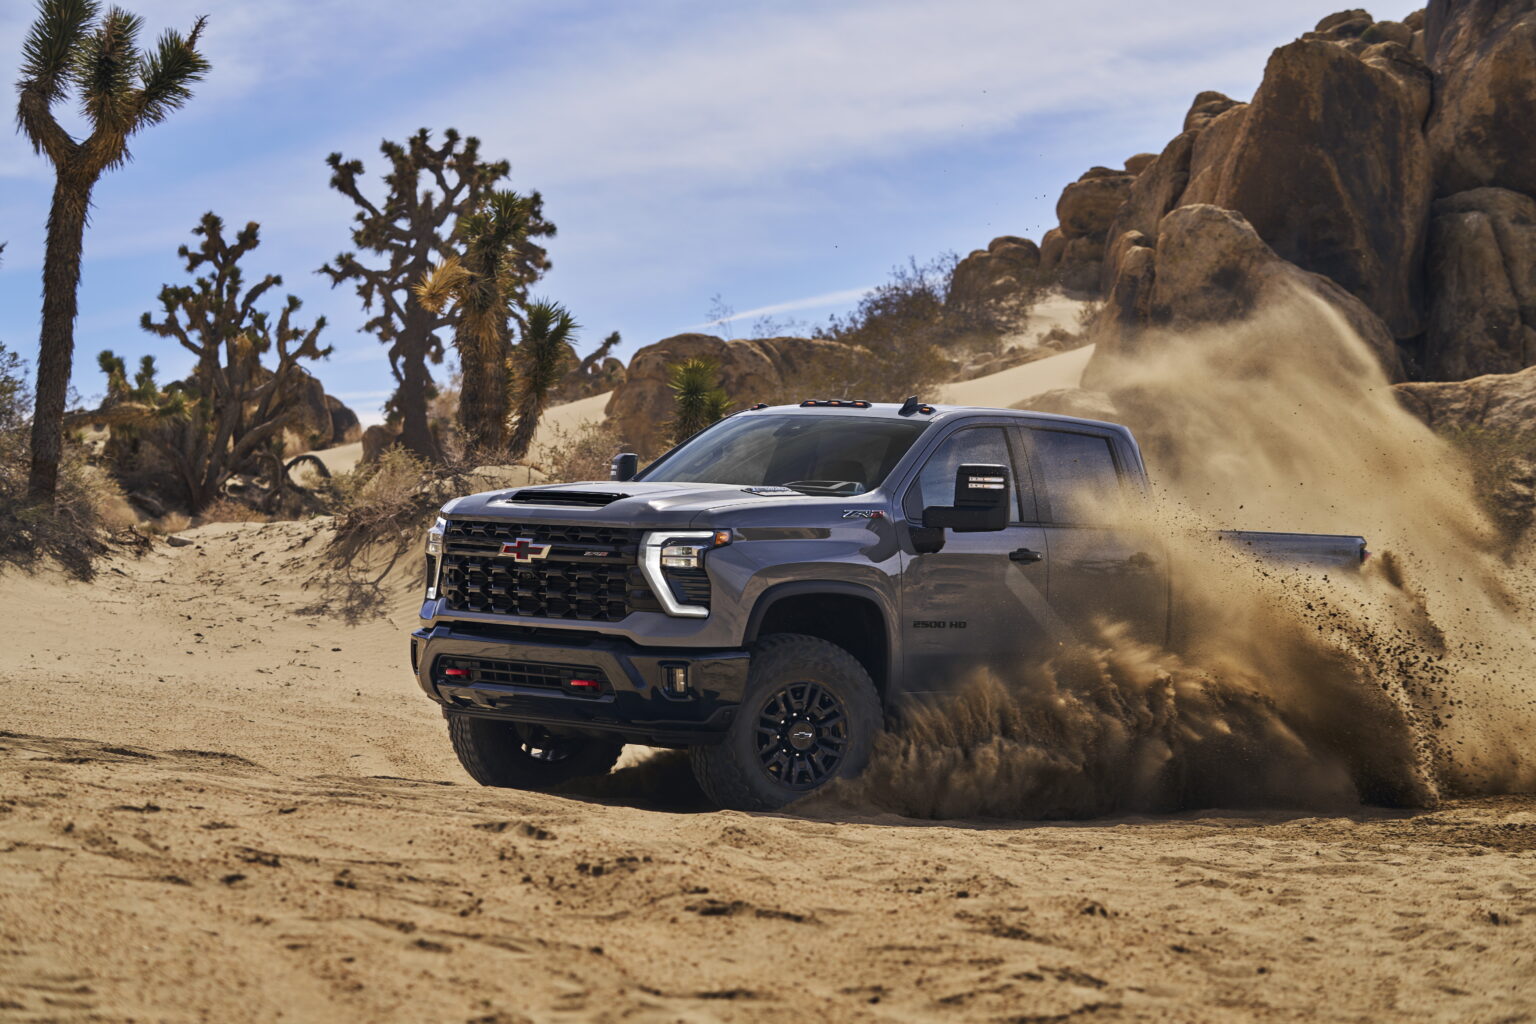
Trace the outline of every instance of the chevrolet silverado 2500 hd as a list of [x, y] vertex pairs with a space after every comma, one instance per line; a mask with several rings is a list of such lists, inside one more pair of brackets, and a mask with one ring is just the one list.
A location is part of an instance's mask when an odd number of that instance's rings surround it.
[[[939, 693], [977, 667], [1012, 668], [1047, 655], [1099, 619], [1118, 619], [1153, 641], [1167, 641], [1171, 622], [1168, 552], [1116, 512], [1146, 498], [1147, 478], [1137, 444], [1124, 426], [1024, 411], [932, 406], [911, 400], [901, 405], [839, 400], [745, 410], [701, 431], [636, 474], [634, 455], [618, 456], [610, 481], [525, 487], [458, 498], [444, 506], [427, 539], [425, 595], [410, 657], [420, 686], [444, 710], [453, 746], [469, 774], [483, 784], [540, 790], [610, 769], [625, 743], [688, 748], [698, 783], [717, 804], [744, 809], [776, 808], [864, 765], [876, 733], [905, 700]], [[1268, 558], [1347, 569], [1366, 557], [1360, 536], [1231, 532], [1222, 534]]]

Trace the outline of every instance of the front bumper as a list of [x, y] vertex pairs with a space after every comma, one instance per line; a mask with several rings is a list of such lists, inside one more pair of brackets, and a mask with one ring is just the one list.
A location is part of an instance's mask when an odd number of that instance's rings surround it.
[[[749, 657], [747, 651], [647, 647], [614, 637], [505, 638], [466, 622], [441, 622], [411, 634], [411, 655], [419, 686], [449, 714], [464, 714], [537, 724], [567, 732], [608, 736], [656, 746], [683, 746], [718, 742], [728, 728], [745, 691]], [[533, 677], [557, 668], [565, 676], [580, 675], [602, 683], [591, 693], [574, 693], [567, 687], [523, 684]], [[685, 668], [689, 684], [686, 695], [673, 694], [666, 685], [667, 669]], [[514, 671], [471, 671], [457, 679], [448, 670], [467, 665], [510, 668]]]

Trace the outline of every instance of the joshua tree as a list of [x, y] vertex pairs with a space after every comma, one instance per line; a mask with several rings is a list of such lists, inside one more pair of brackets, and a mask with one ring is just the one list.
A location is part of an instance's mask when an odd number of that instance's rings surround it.
[[569, 366], [575, 359], [572, 342], [578, 326], [570, 313], [558, 304], [539, 301], [526, 308], [521, 343], [513, 350], [511, 363], [515, 376], [514, 412], [516, 419], [509, 445], [509, 456], [514, 461], [524, 458], [530, 448], [551, 392], [564, 376]]
[[[437, 332], [452, 325], [454, 317], [425, 308], [414, 290], [436, 263], [453, 256], [462, 240], [459, 229], [461, 218], [480, 207], [496, 183], [510, 172], [507, 161], [489, 163], [479, 160], [479, 140], [446, 130], [442, 146], [434, 146], [423, 128], [403, 145], [385, 140], [379, 149], [389, 163], [382, 204], [364, 196], [358, 182], [364, 165], [333, 152], [327, 161], [333, 172], [330, 184], [358, 206], [351, 238], [360, 252], [377, 257], [366, 266], [357, 252], [342, 253], [319, 270], [336, 285], [352, 280], [366, 310], [378, 312], [364, 327], [386, 345], [397, 388], [389, 407], [400, 416], [402, 445], [430, 459], [440, 454], [426, 417], [433, 384], [428, 364], [440, 362], [444, 348]], [[516, 302], [524, 301], [528, 287], [550, 268], [545, 250], [529, 240], [554, 235], [555, 227], [542, 218], [540, 196], [529, 194], [529, 217], [520, 246], [511, 254], [503, 271]]]
[[[191, 86], [202, 79], [210, 66], [196, 47], [206, 19], [198, 18], [187, 36], [167, 30], [151, 51], [141, 51], [136, 43], [143, 19], [114, 6], [101, 18], [98, 0], [39, 0], [36, 19], [23, 46], [17, 122], [37, 153], [45, 155], [55, 168], [56, 181], [49, 218], [43, 272], [43, 306], [28, 494], [35, 503], [51, 501], [56, 493], [62, 445], [62, 421], [72, 366], [74, 326], [83, 239], [92, 190], [103, 173], [127, 161], [129, 138], [146, 126], [160, 122], [191, 97]], [[52, 108], [74, 90], [90, 134], [78, 141], [58, 122]]]
[[470, 450], [485, 458], [498, 459], [505, 455], [509, 401], [507, 366], [510, 353], [510, 321], [519, 320], [517, 310], [526, 285], [520, 273], [522, 251], [531, 228], [540, 223], [540, 199], [510, 191], [496, 191], [479, 208], [461, 219], [458, 230], [462, 240], [460, 250], [435, 265], [415, 288], [422, 307], [439, 314], [451, 309], [462, 376], [459, 410], [460, 425]]
[[[178, 250], [193, 275], [204, 269], [192, 286], [164, 286], [159, 296], [165, 319], [157, 322], [148, 312], [140, 319], [143, 330], [174, 339], [198, 360], [186, 385], [173, 385], [153, 413], [163, 422], [169, 403], [178, 400], [183, 404], [173, 429], [155, 431], [154, 443], [175, 467], [193, 512], [202, 510], [232, 473], [262, 469], [270, 448], [281, 443], [283, 429], [296, 423], [304, 411], [303, 398], [312, 381], [300, 362], [326, 357], [332, 349], [320, 347], [317, 340], [326, 323], [322, 316], [308, 329], [292, 323], [302, 303], [290, 294], [274, 322], [255, 305], [267, 291], [282, 284], [280, 276], [268, 275], [247, 290], [238, 261], [259, 245], [259, 225], [250, 222], [231, 243], [224, 240], [222, 219], [208, 212], [193, 233], [203, 238], [196, 251], [184, 245]], [[263, 355], [276, 354], [276, 367], [262, 366]]]
[[674, 393], [675, 411], [671, 426], [673, 441], [682, 441], [722, 418], [729, 410], [731, 403], [718, 381], [716, 364], [708, 359], [696, 358], [686, 360], [671, 367], [668, 384]]

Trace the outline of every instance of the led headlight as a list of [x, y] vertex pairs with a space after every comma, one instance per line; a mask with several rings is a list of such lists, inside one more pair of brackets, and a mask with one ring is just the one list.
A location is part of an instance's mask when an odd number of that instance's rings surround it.
[[703, 570], [706, 552], [731, 542], [730, 530], [657, 532], [645, 537], [642, 569], [653, 592], [669, 615], [684, 617], [705, 617], [710, 612], [707, 605], [709, 581]]
[[427, 600], [435, 599], [437, 595], [444, 544], [444, 537], [448, 524], [446, 520], [439, 516], [426, 534], [425, 584]]

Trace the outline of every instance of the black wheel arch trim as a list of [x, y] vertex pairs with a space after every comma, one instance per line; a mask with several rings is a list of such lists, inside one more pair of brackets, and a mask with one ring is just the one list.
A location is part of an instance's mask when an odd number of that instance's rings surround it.
[[874, 587], [855, 582], [827, 580], [799, 580], [777, 583], [767, 588], [758, 596], [749, 615], [742, 646], [750, 646], [759, 639], [762, 624], [774, 605], [791, 598], [828, 595], [858, 598], [873, 605], [885, 630], [886, 652], [886, 685], [878, 687], [885, 699], [900, 692], [902, 668], [899, 646], [900, 634], [896, 612], [887, 597]]

